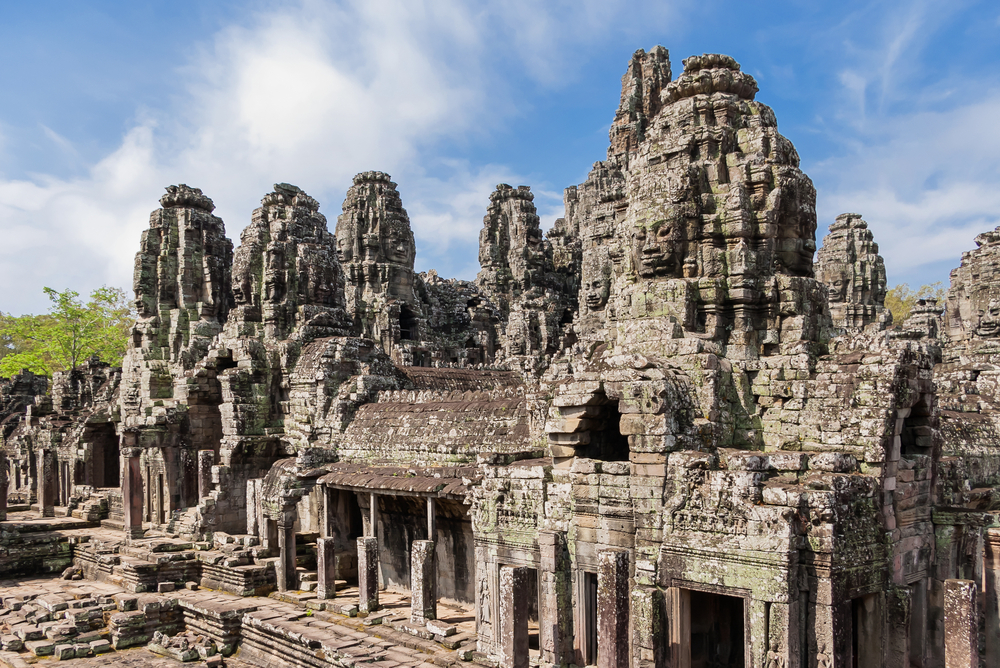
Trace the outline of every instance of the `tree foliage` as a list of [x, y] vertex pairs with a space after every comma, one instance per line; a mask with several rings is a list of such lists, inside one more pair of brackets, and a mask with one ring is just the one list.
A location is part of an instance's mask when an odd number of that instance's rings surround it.
[[936, 282], [932, 284], [924, 285], [915, 291], [905, 283], [899, 284], [888, 290], [885, 300], [885, 306], [892, 314], [894, 323], [898, 324], [903, 322], [910, 314], [913, 307], [919, 299], [933, 298], [940, 302], [944, 300], [946, 291], [941, 282]]
[[78, 292], [68, 289], [60, 292], [48, 287], [43, 288], [51, 303], [47, 314], [15, 316], [0, 313], [0, 377], [10, 377], [25, 368], [37, 374], [51, 376], [54, 372], [72, 369], [93, 355], [114, 366], [120, 365], [126, 349], [130, 329], [135, 319], [135, 309], [124, 290], [104, 286], [93, 291], [86, 303], [82, 301]]

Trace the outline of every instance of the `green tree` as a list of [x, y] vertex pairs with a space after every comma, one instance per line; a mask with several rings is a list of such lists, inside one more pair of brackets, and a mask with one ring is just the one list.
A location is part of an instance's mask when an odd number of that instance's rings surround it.
[[907, 318], [918, 299], [934, 298], [941, 302], [945, 299], [946, 290], [941, 282], [921, 286], [918, 290], [914, 291], [905, 283], [899, 284], [888, 290], [885, 300], [885, 305], [893, 315], [893, 322], [897, 324], [901, 323]]
[[93, 355], [115, 366], [120, 365], [126, 349], [130, 329], [135, 318], [134, 307], [123, 290], [104, 286], [93, 291], [85, 304], [77, 291], [67, 289], [61, 292], [47, 287], [43, 289], [51, 304], [46, 315], [4, 316], [0, 319], [0, 345], [5, 349], [0, 361], [0, 376], [9, 377], [24, 368], [39, 374], [51, 376], [53, 372], [71, 369]]

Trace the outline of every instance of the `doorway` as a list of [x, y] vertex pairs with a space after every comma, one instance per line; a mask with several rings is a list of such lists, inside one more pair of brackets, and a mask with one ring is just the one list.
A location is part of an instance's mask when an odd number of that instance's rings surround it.
[[598, 577], [596, 573], [583, 572], [583, 612], [584, 632], [583, 647], [584, 661], [586, 665], [596, 665], [598, 649], [597, 608]]
[[743, 598], [698, 591], [690, 591], [690, 628], [691, 668], [743, 668], [745, 664], [745, 603]]

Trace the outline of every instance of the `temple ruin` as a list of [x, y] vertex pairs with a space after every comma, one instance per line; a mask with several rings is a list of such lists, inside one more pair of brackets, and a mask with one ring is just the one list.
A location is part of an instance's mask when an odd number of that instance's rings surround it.
[[358, 173], [332, 229], [316, 199], [283, 182], [264, 196], [234, 248], [208, 195], [185, 185], [169, 186], [139, 243], [133, 283], [138, 316], [121, 370], [94, 360], [49, 380], [25, 372], [0, 382], [0, 578], [0, 665], [146, 646], [165, 656], [218, 665], [225, 655], [265, 667], [378, 665], [597, 666], [604, 668], [806, 668], [982, 666], [1000, 664], [1000, 231], [982, 233], [954, 271], [944, 304], [922, 299], [905, 322], [894, 323], [886, 307], [886, 270], [871, 230], [858, 213], [837, 216], [817, 253], [816, 191], [750, 75], [726, 55], [690, 56], [675, 79], [666, 49], [635, 52], [625, 74], [606, 159], [595, 163], [585, 183], [565, 189], [565, 216], [543, 235], [530, 187], [500, 184], [485, 205], [477, 279], [467, 282], [414, 271], [416, 244], [397, 186], [383, 171]]

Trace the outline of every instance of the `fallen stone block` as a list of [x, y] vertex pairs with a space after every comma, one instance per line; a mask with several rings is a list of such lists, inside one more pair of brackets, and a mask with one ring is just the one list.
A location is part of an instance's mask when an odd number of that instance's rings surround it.
[[112, 647], [110, 641], [103, 639], [91, 641], [90, 646], [94, 654], [98, 654], [107, 652], [111, 651]]
[[32, 641], [24, 642], [24, 647], [34, 655], [37, 657], [48, 656], [53, 654], [55, 645], [52, 641], [46, 640], [36, 640]]
[[7, 651], [19, 651], [23, 648], [24, 644], [22, 640], [16, 636], [7, 634], [0, 636], [0, 649]]
[[123, 612], [136, 611], [138, 606], [138, 601], [137, 597], [125, 594], [117, 594], [112, 597], [117, 605], [119, 611]]
[[425, 625], [428, 631], [441, 636], [450, 636], [457, 633], [457, 627], [454, 625], [450, 625], [437, 620], [428, 620]]
[[62, 644], [58, 645], [55, 645], [53, 655], [56, 660], [65, 660], [75, 658], [76, 654], [75, 646], [68, 644]]

